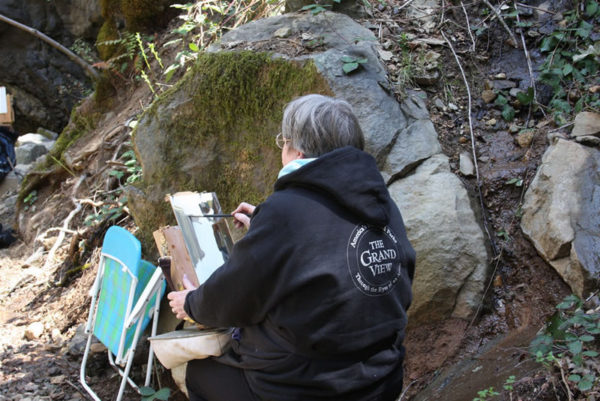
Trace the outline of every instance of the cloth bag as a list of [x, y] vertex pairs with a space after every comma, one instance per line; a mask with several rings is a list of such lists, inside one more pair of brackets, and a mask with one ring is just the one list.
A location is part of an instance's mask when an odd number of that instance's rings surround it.
[[231, 339], [233, 329], [229, 328], [223, 329], [201, 329], [197, 327], [191, 327], [166, 333], [149, 338], [153, 351], [163, 366], [165, 366], [168, 370], [194, 359], [203, 359], [212, 356], [220, 356], [227, 348]]

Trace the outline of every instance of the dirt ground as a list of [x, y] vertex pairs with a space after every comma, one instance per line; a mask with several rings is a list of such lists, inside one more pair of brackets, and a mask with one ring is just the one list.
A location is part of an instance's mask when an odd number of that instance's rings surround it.
[[[505, 34], [500, 26], [492, 26], [487, 35], [477, 42], [477, 57], [466, 52], [470, 44], [469, 36], [454, 25], [460, 25], [457, 8], [447, 8], [445, 17], [457, 20], [451, 28], [472, 85], [475, 147], [477, 151], [483, 198], [482, 224], [487, 221], [490, 247], [490, 281], [477, 317], [471, 321], [450, 320], [408, 330], [406, 344], [407, 352], [404, 400], [412, 399], [439, 375], [444, 368], [457, 366], [500, 338], [508, 338], [495, 349], [510, 347], [518, 361], [527, 359], [527, 341], [541, 326], [554, 307], [569, 290], [554, 272], [537, 254], [519, 228], [518, 208], [525, 189], [533, 177], [547, 144], [546, 134], [552, 127], [542, 115], [535, 115], [528, 119], [525, 111], [518, 114], [516, 124], [535, 127], [535, 136], [528, 146], [520, 147], [497, 109], [480, 99], [485, 80], [504, 73], [501, 61], [506, 55]], [[78, 382], [82, 345], [81, 326], [87, 317], [88, 301], [87, 292], [95, 277], [99, 243], [108, 224], [90, 230], [83, 223], [85, 216], [93, 212], [93, 207], [87, 205], [71, 222], [70, 227], [80, 231], [75, 239], [69, 234], [55, 256], [54, 261], [45, 266], [47, 254], [60, 232], [47, 229], [60, 226], [73, 208], [70, 198], [77, 180], [70, 178], [40, 194], [35, 210], [24, 212], [28, 230], [18, 242], [0, 252], [0, 400], [77, 400], [89, 398]], [[428, 107], [444, 151], [451, 159], [451, 166], [467, 187], [475, 205], [481, 205], [476, 177], [464, 177], [459, 171], [459, 153], [471, 151], [467, 114], [467, 93], [453, 55], [448, 46], [438, 45], [429, 49], [441, 54], [442, 76], [436, 83], [419, 88], [411, 82], [427, 99]], [[401, 2], [374, 2], [373, 15], [363, 22], [369, 26], [375, 26], [381, 41], [393, 53], [399, 56], [404, 49], [394, 40], [400, 31], [421, 38], [441, 39], [437, 29], [426, 33], [397, 10]], [[120, 95], [111, 120], [114, 127], [122, 125], [152, 98], [145, 86], [138, 86]], [[116, 393], [117, 377], [105, 361], [104, 352], [92, 354], [89, 370], [93, 386], [106, 395]], [[114, 148], [92, 155], [86, 163], [97, 167], [78, 189], [79, 198], [86, 195], [93, 199], [94, 191], [105, 184], [106, 176], [101, 174], [102, 162], [114, 152]], [[528, 394], [548, 380], [541, 372], [531, 370], [521, 384], [522, 399], [532, 399]], [[75, 270], [67, 260], [73, 257], [71, 250], [75, 241], [88, 240], [89, 251], [79, 259], [86, 261], [82, 270]], [[158, 368], [154, 378], [174, 390], [167, 373]], [[125, 212], [116, 220], [120, 224], [136, 230], [131, 218]], [[523, 179], [523, 186], [507, 185], [507, 180], [517, 177]], [[97, 138], [107, 134], [108, 127], [93, 133]], [[387, 65], [391, 72], [399, 70], [397, 65], [391, 60]], [[43, 326], [42, 334], [32, 332], [40, 322]], [[137, 394], [128, 392], [125, 399], [139, 399]], [[0, 202], [6, 202], [15, 194], [5, 194]], [[396, 88], [398, 98], [404, 95], [403, 88]], [[477, 12], [477, 5], [469, 5], [469, 12]], [[175, 393], [171, 399], [183, 399], [181, 393]], [[135, 370], [139, 376], [143, 357]], [[2, 223], [12, 216], [2, 214]], [[559, 393], [549, 388], [548, 396]], [[545, 399], [539, 391], [537, 399]]]

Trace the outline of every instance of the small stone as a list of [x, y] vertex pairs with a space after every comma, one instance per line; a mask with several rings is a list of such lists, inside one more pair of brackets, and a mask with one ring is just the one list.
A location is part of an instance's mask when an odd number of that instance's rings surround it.
[[468, 138], [467, 138], [463, 136], [461, 136], [458, 141], [460, 142], [458, 143], [464, 144], [468, 142]]
[[484, 90], [481, 95], [482, 98], [485, 103], [489, 103], [493, 102], [496, 98], [497, 97], [497, 93], [495, 91], [491, 90]]
[[453, 103], [449, 102], [451, 103], [448, 103], [448, 108], [453, 111], [458, 111], [459, 109], [459, 107]]
[[497, 122], [498, 121], [494, 118], [492, 118], [486, 122], [486, 125], [491, 126], [495, 126]]
[[62, 336], [60, 330], [56, 328], [53, 328], [51, 331], [51, 336], [54, 341], [58, 341], [62, 340]]
[[44, 331], [44, 327], [43, 323], [39, 322], [34, 322], [27, 327], [24, 334], [27, 339], [31, 341], [31, 340], [38, 339], [42, 335]]
[[420, 85], [425, 86], [430, 86], [435, 84], [439, 81], [440, 77], [440, 74], [438, 70], [437, 70], [426, 72], [424, 71], [416, 74], [414, 77], [415, 82]]
[[283, 27], [276, 30], [273, 35], [276, 37], [281, 38], [285, 38], [289, 37], [292, 33], [292, 29], [289, 27]]
[[527, 36], [529, 36], [531, 38], [536, 38], [540, 36], [541, 36], [540, 32], [536, 31], [538, 30], [531, 29], [527, 31]]
[[572, 129], [571, 135], [575, 137], [578, 136], [583, 136], [598, 135], [600, 132], [600, 114], [592, 112], [581, 112], [575, 117], [573, 131]]
[[524, 92], [519, 88], [511, 88], [509, 92], [510, 96], [515, 97], [517, 97], [517, 94], [521, 92]]
[[464, 152], [459, 155], [459, 169], [461, 173], [462, 174], [467, 177], [472, 176], [474, 175], [474, 171], [475, 171], [474, 165], [469, 154], [465, 152]]
[[506, 79], [506, 77], [507, 77], [505, 73], [499, 73], [494, 76], [495, 79], [502, 80]]
[[483, 163], [487, 163], [489, 161], [489, 157], [487, 156], [480, 156], [478, 159], [479, 161]]
[[516, 140], [517, 144], [522, 148], [526, 148], [529, 147], [534, 137], [534, 131], [532, 130], [523, 130], [517, 135]]
[[66, 376], [64, 375], [59, 375], [51, 378], [50, 381], [53, 384], [60, 384], [64, 382], [66, 378]]
[[493, 90], [494, 88], [493, 83], [489, 80], [486, 79], [484, 83], [484, 86], [485, 90]]
[[435, 98], [434, 101], [434, 106], [440, 110], [442, 110], [446, 107], [445, 106], [442, 100], [438, 98]]
[[34, 392], [38, 390], [39, 386], [37, 384], [30, 382], [26, 384], [25, 384], [24, 388], [23, 386], [24, 391], [30, 392]]
[[515, 134], [515, 133], [519, 132], [520, 128], [517, 124], [513, 123], [509, 126], [509, 131], [511, 134]]
[[392, 59], [393, 55], [393, 53], [389, 51], [385, 50], [378, 49], [378, 52], [380, 57], [382, 61], [389, 61]]
[[504, 90], [514, 88], [518, 85], [513, 81], [509, 80], [494, 80], [493, 83], [493, 88], [497, 90]]
[[98, 342], [99, 343], [95, 343], [91, 344], [90, 349], [90, 351], [94, 354], [103, 352], [107, 350], [107, 349], [103, 344]]

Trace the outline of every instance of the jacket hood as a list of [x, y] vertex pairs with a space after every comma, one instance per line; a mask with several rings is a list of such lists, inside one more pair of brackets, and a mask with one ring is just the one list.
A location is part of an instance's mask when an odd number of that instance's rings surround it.
[[310, 188], [325, 193], [333, 198], [336, 202], [356, 216], [367, 223], [382, 227], [389, 223], [390, 215], [389, 194], [384, 181], [378, 169], [374, 158], [365, 152], [349, 146], [337, 149], [322, 156], [297, 170], [286, 175], [277, 180], [274, 185], [275, 191], [283, 189], [289, 186], [297, 186]]

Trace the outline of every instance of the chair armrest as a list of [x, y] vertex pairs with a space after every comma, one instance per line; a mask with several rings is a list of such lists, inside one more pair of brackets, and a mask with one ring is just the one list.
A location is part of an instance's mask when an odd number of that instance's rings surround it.
[[135, 321], [143, 315], [146, 306], [148, 302], [155, 292], [160, 289], [164, 276], [161, 269], [157, 268], [148, 282], [125, 322], [125, 326], [127, 329], [133, 325]]

